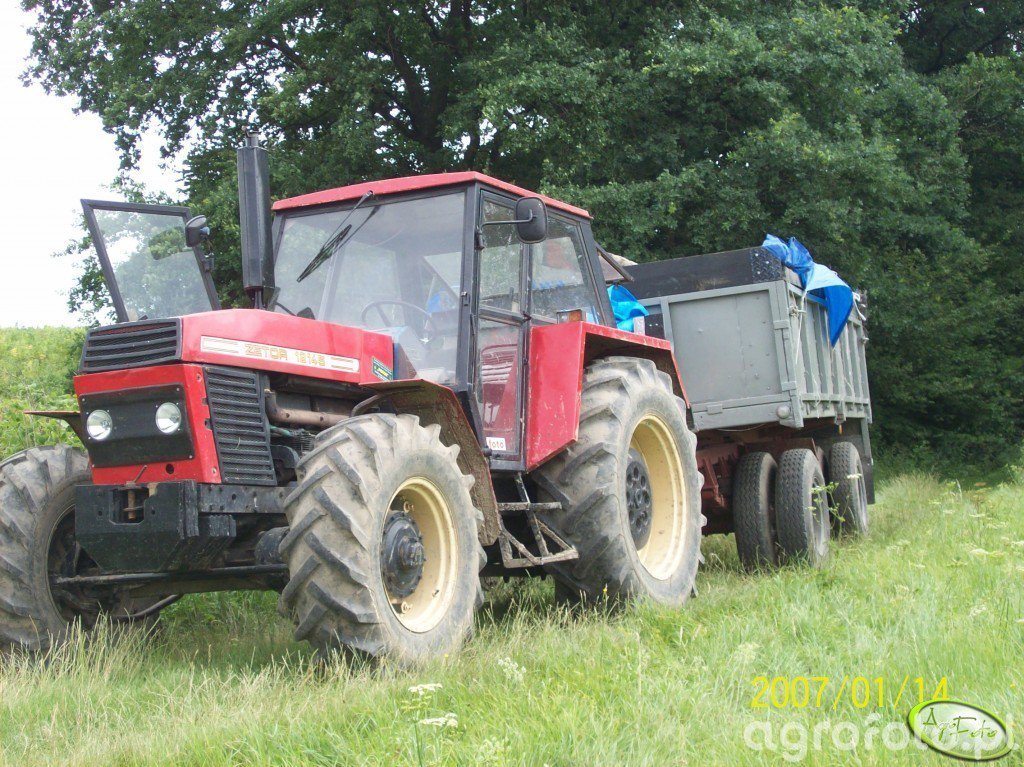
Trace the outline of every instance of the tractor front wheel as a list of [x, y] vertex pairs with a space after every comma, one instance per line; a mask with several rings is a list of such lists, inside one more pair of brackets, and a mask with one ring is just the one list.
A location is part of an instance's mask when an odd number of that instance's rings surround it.
[[700, 555], [701, 530], [704, 520], [700, 510], [701, 477], [695, 458], [696, 439], [686, 424], [684, 402], [673, 394], [671, 379], [649, 360], [612, 356], [590, 363], [584, 374], [578, 439], [570, 448], [544, 465], [534, 476], [545, 496], [562, 504], [562, 510], [550, 514], [552, 522], [580, 552], [578, 560], [549, 566], [559, 586], [555, 592], [560, 601], [640, 598], [671, 606], [681, 605], [693, 591]]
[[310, 641], [320, 652], [342, 647], [370, 656], [383, 656], [406, 666], [456, 651], [470, 634], [475, 610], [483, 602], [479, 572], [486, 560], [477, 535], [483, 514], [474, 507], [468, 490], [474, 481], [457, 467], [458, 446], [444, 446], [437, 426], [425, 427], [412, 415], [374, 414], [353, 418], [321, 434], [314, 450], [304, 456], [298, 468], [299, 483], [286, 502], [290, 529], [278, 548], [289, 568], [290, 580], [280, 596], [280, 611], [297, 623], [296, 639]]
[[30, 448], [0, 463], [0, 643], [32, 650], [44, 650], [64, 640], [74, 623], [86, 630], [92, 629], [102, 614], [113, 620], [130, 620], [135, 610], [153, 605], [155, 600], [133, 600], [119, 590], [57, 585], [55, 579], [94, 570], [96, 566], [75, 539], [75, 486], [92, 483], [88, 461], [83, 451], [64, 445]]

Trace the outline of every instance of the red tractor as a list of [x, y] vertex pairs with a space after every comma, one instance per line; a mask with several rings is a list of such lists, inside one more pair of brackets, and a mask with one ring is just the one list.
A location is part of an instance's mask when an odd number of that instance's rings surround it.
[[551, 574], [563, 599], [641, 598], [679, 606], [693, 590], [701, 537], [701, 482], [683, 388], [667, 341], [616, 329], [604, 284], [604, 264], [585, 211], [477, 173], [438, 174], [353, 185], [278, 201], [271, 221], [265, 152], [253, 141], [238, 151], [244, 284], [254, 308], [220, 310], [204, 245], [206, 220], [173, 206], [82, 202], [119, 322], [89, 330], [74, 385], [81, 413], [41, 413], [67, 419], [86, 447], [35, 447], [0, 463], [0, 636], [6, 643], [41, 649], [60, 640], [74, 622], [143, 620], [185, 593], [234, 589], [279, 590], [281, 612], [295, 621], [297, 637], [323, 650], [345, 648], [409, 663], [455, 651], [466, 638], [481, 600], [481, 577], [490, 574]]

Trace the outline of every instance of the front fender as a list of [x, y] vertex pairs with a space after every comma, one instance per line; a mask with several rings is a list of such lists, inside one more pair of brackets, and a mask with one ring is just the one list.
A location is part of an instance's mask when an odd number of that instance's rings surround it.
[[488, 461], [484, 455], [475, 433], [453, 391], [446, 387], [428, 381], [416, 379], [364, 384], [364, 388], [370, 389], [384, 396], [398, 412], [416, 415], [424, 425], [438, 424], [441, 428], [441, 439], [447, 445], [459, 445], [458, 465], [463, 472], [472, 475], [475, 481], [470, 493], [475, 505], [483, 514], [483, 525], [478, 536], [482, 545], [490, 545], [497, 540], [500, 527], [497, 503], [493, 487]]
[[592, 360], [613, 355], [648, 358], [671, 377], [675, 393], [689, 404], [669, 341], [584, 322], [569, 322], [531, 328], [529, 352], [530, 357], [526, 432], [526, 470], [531, 471], [562, 450], [577, 438], [578, 432], [583, 371]]
[[28, 410], [23, 413], [27, 415], [51, 418], [57, 419], [65, 421], [83, 444], [85, 440], [83, 426], [80, 412], [67, 410], [53, 411], [44, 411]]

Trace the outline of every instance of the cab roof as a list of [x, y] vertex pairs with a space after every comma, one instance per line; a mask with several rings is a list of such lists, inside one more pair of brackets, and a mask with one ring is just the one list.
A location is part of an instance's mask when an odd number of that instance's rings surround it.
[[520, 187], [480, 173], [470, 171], [412, 176], [360, 183], [279, 200], [272, 205], [275, 212], [319, 205], [357, 200], [369, 191], [381, 196], [473, 183], [477, 183], [518, 196], [539, 196], [549, 207], [582, 217], [591, 218], [588, 211], [548, 197], [534, 193]]

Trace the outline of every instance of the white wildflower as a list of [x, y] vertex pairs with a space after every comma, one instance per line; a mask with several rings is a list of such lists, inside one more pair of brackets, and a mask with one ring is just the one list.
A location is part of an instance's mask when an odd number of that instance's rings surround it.
[[1004, 552], [998, 551], [988, 551], [985, 549], [980, 547], [971, 550], [969, 553], [978, 557], [1000, 557], [1004, 556]]
[[409, 692], [416, 695], [421, 696], [435, 692], [443, 687], [441, 683], [426, 683], [424, 684], [416, 685], [408, 688]]
[[458, 720], [455, 713], [449, 712], [441, 716], [423, 719], [417, 723], [421, 725], [430, 726], [441, 728], [458, 727]]
[[739, 664], [744, 664], [753, 660], [756, 656], [756, 652], [761, 645], [751, 642], [746, 642], [739, 644], [733, 654], [734, 661]]
[[525, 675], [526, 669], [517, 663], [510, 657], [503, 657], [498, 660], [498, 665], [502, 670], [506, 677], [509, 681], [521, 682]]

